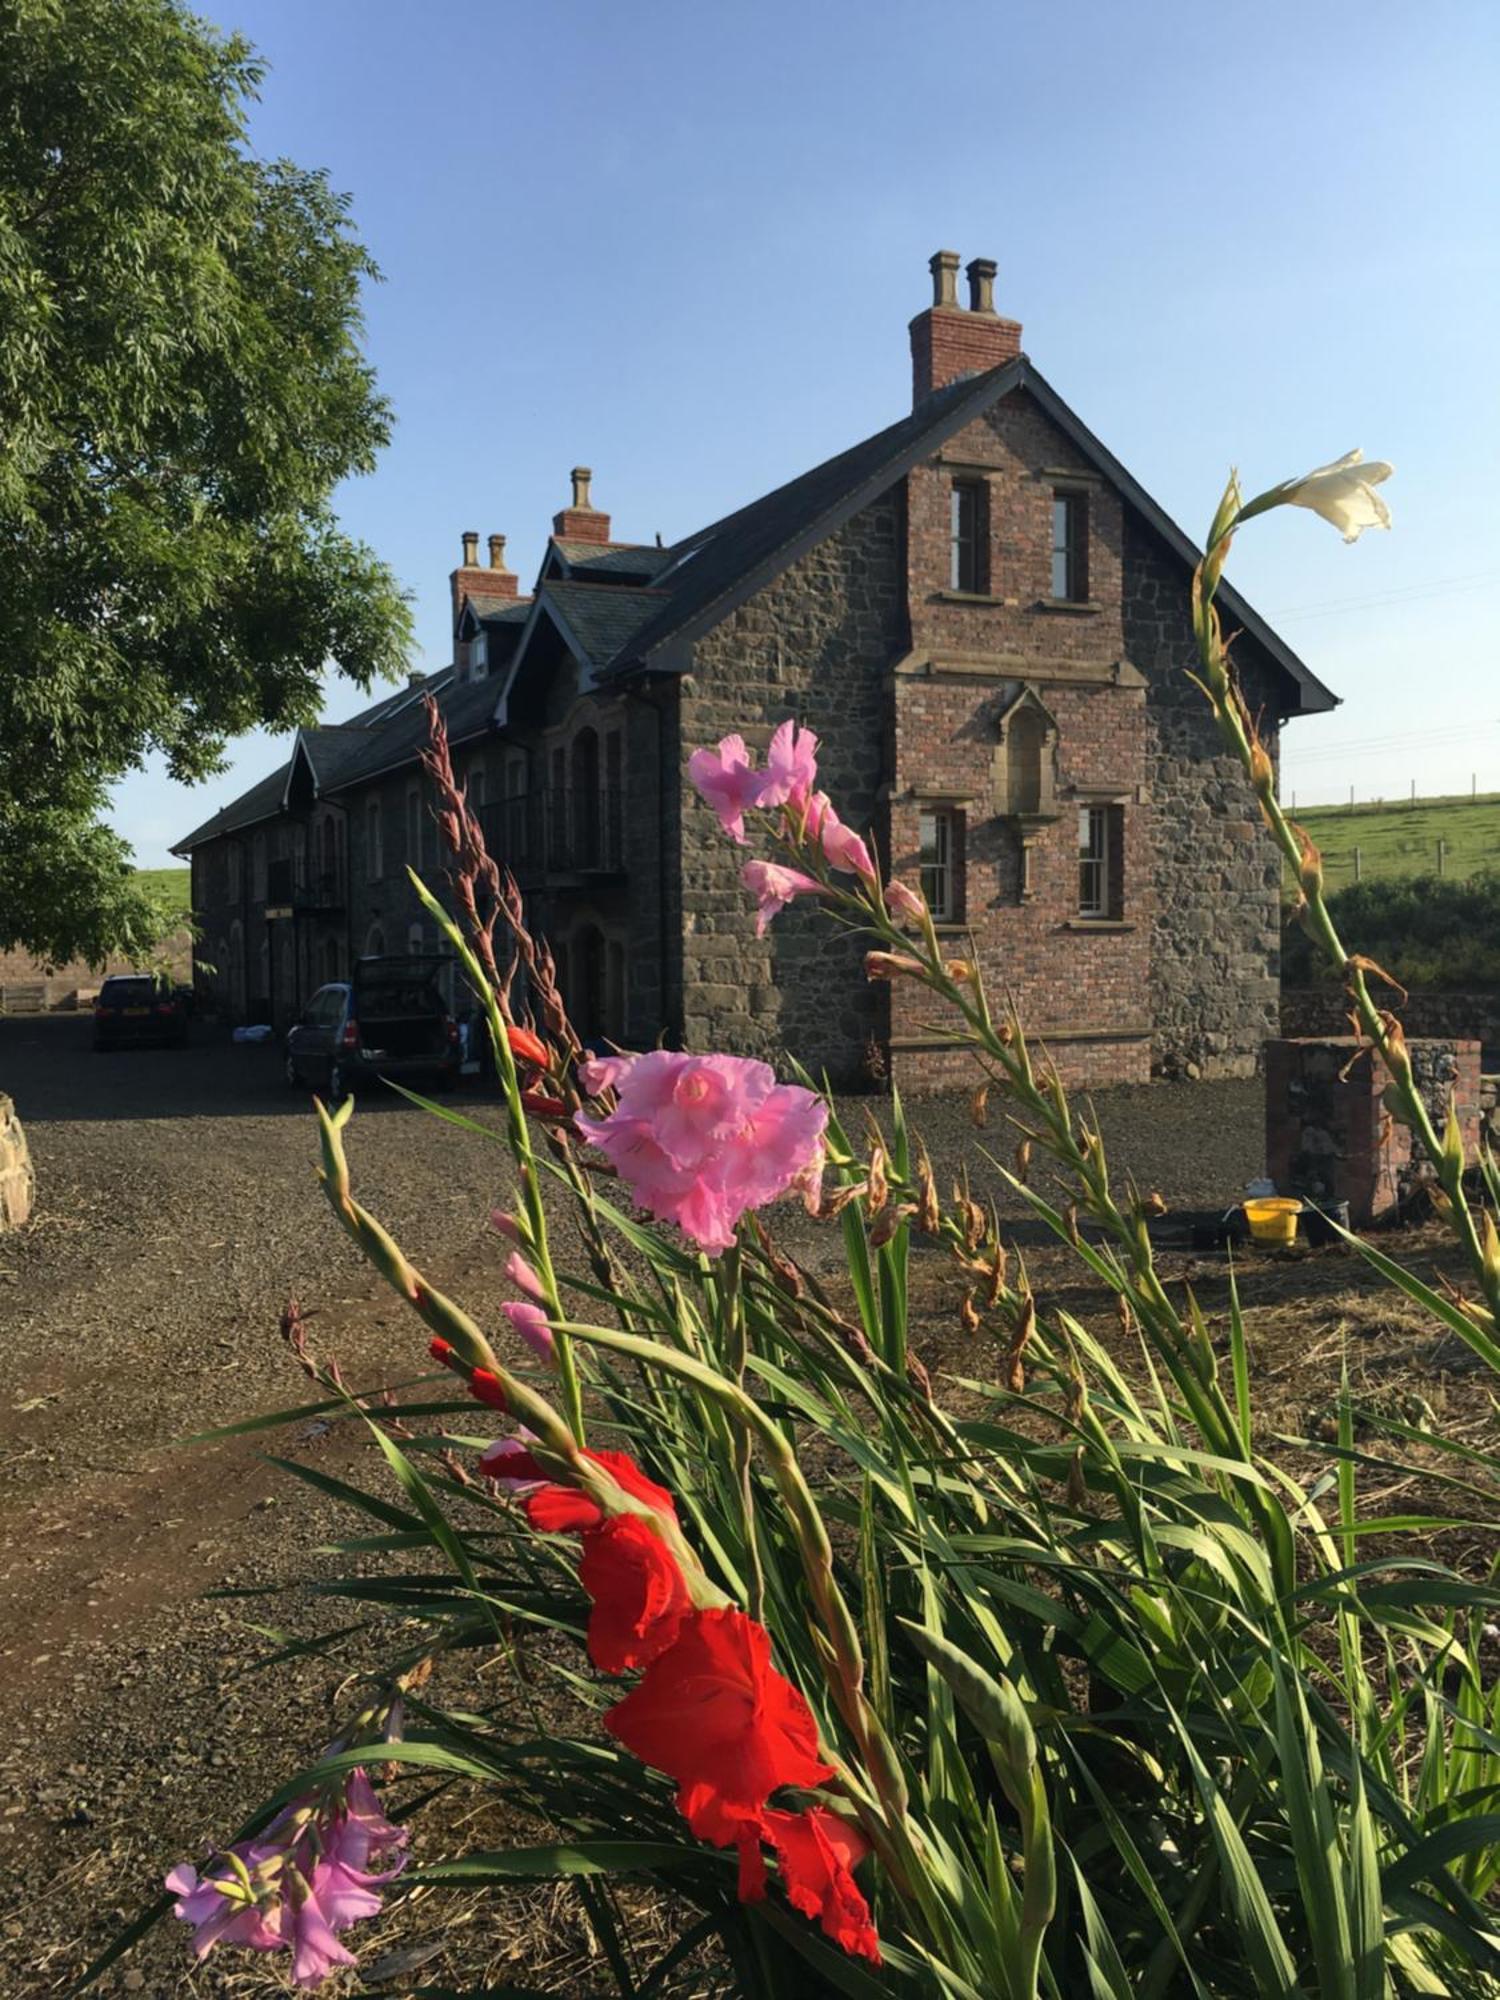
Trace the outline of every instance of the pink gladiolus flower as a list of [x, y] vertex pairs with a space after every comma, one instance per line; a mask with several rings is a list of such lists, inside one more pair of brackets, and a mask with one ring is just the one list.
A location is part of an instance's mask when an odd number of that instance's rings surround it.
[[200, 1959], [218, 1942], [261, 1951], [292, 1950], [292, 1977], [298, 1986], [316, 1985], [333, 1967], [357, 1962], [334, 1934], [354, 1922], [378, 1914], [382, 1903], [377, 1888], [402, 1870], [407, 1833], [385, 1816], [363, 1769], [351, 1771], [336, 1805], [324, 1793], [296, 1799], [254, 1840], [238, 1843], [215, 1861], [205, 1876], [186, 1864], [170, 1871], [165, 1884], [175, 1897], [174, 1914], [195, 1927], [194, 1948]]
[[[300, 1875], [300, 1871], [292, 1871], [290, 1905], [285, 1916], [291, 1932], [289, 1941], [293, 1952], [292, 1977], [295, 1985], [306, 1987], [318, 1985], [333, 1968], [357, 1963], [356, 1956], [337, 1940], [330, 1915], [320, 1904], [315, 1886]], [[374, 1910], [363, 1914], [379, 1912], [379, 1898], [372, 1898]]]
[[926, 913], [925, 901], [901, 880], [894, 878], [886, 885], [885, 898], [888, 910], [897, 918], [905, 922], [922, 923]]
[[615, 1088], [628, 1067], [631, 1057], [586, 1057], [577, 1064], [577, 1077], [584, 1094], [598, 1096], [608, 1089]]
[[745, 844], [743, 813], [760, 803], [764, 777], [751, 766], [744, 741], [737, 733], [721, 739], [716, 751], [702, 747], [691, 754], [688, 767], [691, 782], [717, 815], [724, 831], [739, 844]]
[[536, 1302], [545, 1303], [546, 1294], [540, 1277], [520, 1251], [513, 1251], [506, 1261], [505, 1273], [510, 1282]]
[[831, 823], [825, 818], [821, 831], [821, 845], [824, 856], [830, 866], [841, 871], [854, 873], [869, 881], [875, 880], [877, 872], [865, 841], [851, 830], [835, 819]]
[[524, 1239], [516, 1217], [504, 1210], [497, 1207], [491, 1211], [490, 1221], [495, 1230], [509, 1241], [520, 1245]]
[[740, 878], [757, 900], [757, 936], [763, 936], [770, 920], [797, 895], [821, 893], [823, 886], [814, 878], [797, 870], [776, 863], [756, 860], [746, 863]]
[[501, 1310], [513, 1329], [542, 1361], [550, 1364], [554, 1357], [554, 1337], [548, 1323], [546, 1313], [541, 1306], [531, 1301], [515, 1301], [502, 1304]]
[[818, 737], [789, 719], [778, 726], [771, 740], [767, 758], [767, 769], [758, 800], [761, 806], [787, 805], [797, 811], [809, 801], [817, 777], [816, 756]]
[[730, 1245], [740, 1216], [782, 1195], [820, 1153], [827, 1108], [810, 1090], [777, 1084], [772, 1070], [763, 1063], [727, 1056], [654, 1051], [631, 1058], [617, 1081], [619, 1100], [614, 1113], [600, 1121], [580, 1112], [573, 1121], [581, 1134], [606, 1154], [642, 1209], [678, 1225], [699, 1246], [715, 1252]]
[[[500, 1439], [488, 1446], [478, 1461], [481, 1472], [503, 1486], [518, 1500], [523, 1500], [531, 1493], [538, 1491], [547, 1481], [536, 1477], [533, 1470], [535, 1463], [530, 1450], [530, 1434], [524, 1432], [522, 1436]], [[509, 1469], [519, 1459], [528, 1469], [523, 1475], [516, 1475]]]

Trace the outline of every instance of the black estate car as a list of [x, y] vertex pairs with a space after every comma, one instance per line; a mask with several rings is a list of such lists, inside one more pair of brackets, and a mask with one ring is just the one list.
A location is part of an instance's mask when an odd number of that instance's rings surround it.
[[130, 1044], [184, 1046], [188, 1039], [188, 1013], [179, 991], [165, 975], [146, 972], [107, 976], [103, 982], [93, 1008], [95, 1049], [106, 1050]]

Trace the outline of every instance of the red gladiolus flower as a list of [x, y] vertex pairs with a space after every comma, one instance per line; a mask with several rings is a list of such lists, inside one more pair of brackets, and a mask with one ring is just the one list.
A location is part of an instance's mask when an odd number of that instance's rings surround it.
[[604, 1672], [616, 1674], [647, 1665], [672, 1643], [691, 1604], [678, 1564], [650, 1524], [642, 1516], [628, 1514], [612, 1517], [584, 1535], [580, 1579], [594, 1604], [587, 1631], [590, 1659]]
[[816, 1721], [802, 1694], [771, 1665], [769, 1632], [736, 1608], [689, 1612], [673, 1644], [650, 1665], [638, 1687], [605, 1714], [606, 1726], [635, 1756], [678, 1780], [685, 1812], [694, 1796], [700, 1818], [710, 1810], [754, 1812], [782, 1785], [815, 1786], [836, 1774], [819, 1756]]
[[443, 1365], [448, 1365], [453, 1352], [451, 1344], [441, 1337], [434, 1336], [429, 1344], [429, 1351], [431, 1358]]
[[[851, 1873], [869, 1849], [863, 1836], [834, 1813], [816, 1808], [799, 1814], [771, 1809], [761, 1814], [761, 1830], [776, 1852], [787, 1897], [798, 1911], [818, 1921], [825, 1934], [846, 1952], [880, 1964], [881, 1951], [868, 1906]], [[742, 1854], [741, 1882], [746, 1873]]]
[[470, 1372], [469, 1383], [470, 1393], [481, 1402], [502, 1411], [508, 1408], [505, 1391], [499, 1380], [492, 1371], [484, 1368], [475, 1368]]
[[543, 1069], [547, 1068], [549, 1061], [549, 1051], [539, 1037], [526, 1028], [516, 1025], [509, 1025], [505, 1031], [512, 1054], [518, 1062]]
[[[605, 1519], [604, 1511], [593, 1498], [583, 1492], [551, 1481], [551, 1476], [529, 1454], [513, 1456], [508, 1465], [509, 1476], [547, 1482], [524, 1502], [529, 1524], [540, 1533], [586, 1532], [598, 1528]], [[676, 1519], [675, 1502], [671, 1493], [646, 1477], [627, 1454], [613, 1451], [586, 1451], [582, 1454], [604, 1468], [624, 1491], [670, 1519]]]
[[568, 1108], [562, 1100], [536, 1091], [526, 1091], [521, 1094], [521, 1104], [528, 1114], [539, 1119], [558, 1122], [566, 1122], [569, 1116]]

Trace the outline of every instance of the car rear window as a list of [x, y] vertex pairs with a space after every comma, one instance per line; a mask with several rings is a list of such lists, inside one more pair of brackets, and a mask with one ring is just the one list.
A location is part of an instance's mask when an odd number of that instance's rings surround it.
[[156, 984], [149, 976], [110, 978], [103, 983], [100, 996], [103, 1002], [114, 1005], [139, 1005], [152, 1003], [157, 996]]
[[428, 980], [376, 977], [360, 980], [358, 988], [358, 1008], [361, 1015], [369, 1017], [424, 1015], [443, 1015], [447, 1010], [439, 989]]

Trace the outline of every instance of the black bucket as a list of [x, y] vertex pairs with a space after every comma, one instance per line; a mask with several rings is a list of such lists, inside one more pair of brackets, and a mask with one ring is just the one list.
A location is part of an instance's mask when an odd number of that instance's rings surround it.
[[1338, 1231], [1350, 1229], [1350, 1207], [1348, 1201], [1337, 1201], [1318, 1207], [1309, 1202], [1305, 1204], [1301, 1220], [1302, 1232], [1310, 1247], [1324, 1247], [1344, 1241]]

